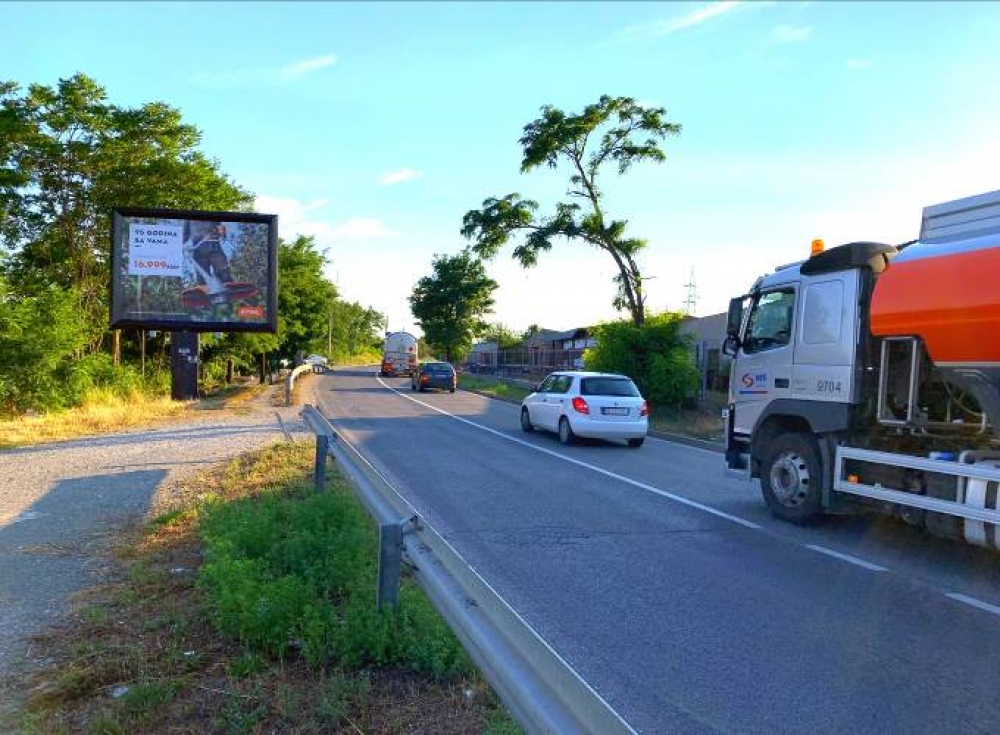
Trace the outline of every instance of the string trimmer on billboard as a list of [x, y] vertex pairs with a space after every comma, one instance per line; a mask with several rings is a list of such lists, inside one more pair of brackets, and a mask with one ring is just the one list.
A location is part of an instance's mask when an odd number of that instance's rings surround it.
[[275, 332], [277, 328], [277, 216], [247, 213], [124, 208], [113, 211], [111, 328], [136, 327], [169, 331], [220, 332], [250, 331]]

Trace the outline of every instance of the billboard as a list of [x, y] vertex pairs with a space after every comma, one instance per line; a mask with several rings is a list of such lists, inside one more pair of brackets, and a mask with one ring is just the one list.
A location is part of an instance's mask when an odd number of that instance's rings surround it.
[[247, 213], [123, 208], [114, 210], [112, 220], [111, 328], [138, 327], [152, 329], [222, 332], [245, 331], [275, 332], [277, 328], [277, 216]]

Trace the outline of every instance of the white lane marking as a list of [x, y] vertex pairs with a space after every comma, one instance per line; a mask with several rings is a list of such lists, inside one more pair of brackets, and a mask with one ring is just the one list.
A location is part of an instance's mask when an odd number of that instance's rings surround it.
[[953, 600], [964, 603], [971, 606], [990, 613], [1000, 616], [1000, 606], [993, 605], [980, 600], [976, 598], [959, 593], [945, 593], [947, 597]]
[[[606, 707], [629, 733], [637, 735], [637, 732], [611, 704], [577, 671], [575, 667], [560, 654], [485, 578], [447, 539], [431, 527], [432, 531], [454, 556], [464, 564], [478, 580], [507, 610], [538, 641], [577, 679], [579, 683]], [[350, 448], [356, 458], [369, 467], [392, 492], [402, 499], [405, 504], [415, 512], [417, 511], [373, 464], [367, 460], [347, 437], [353, 434], [338, 427], [341, 443]]]
[[806, 544], [806, 548], [810, 549], [817, 552], [866, 569], [870, 571], [888, 571], [887, 568], [850, 555], [835, 551], [831, 549], [818, 545]]
[[400, 396], [453, 419], [487, 432], [501, 438], [603, 475], [696, 509], [751, 529], [762, 530], [762, 526], [758, 524], [716, 509], [689, 499], [582, 461], [533, 444], [448, 412], [395, 389], [385, 383], [380, 377], [376, 379], [384, 387]]

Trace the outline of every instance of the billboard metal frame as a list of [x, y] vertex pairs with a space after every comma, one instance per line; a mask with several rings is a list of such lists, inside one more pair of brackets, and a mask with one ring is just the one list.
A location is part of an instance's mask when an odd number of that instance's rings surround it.
[[[274, 333], [277, 329], [278, 247], [277, 240], [278, 216], [258, 213], [150, 208], [119, 207], [111, 211], [111, 235], [110, 328], [141, 328], [168, 331], [213, 332], [251, 332]], [[261, 223], [268, 226], [268, 232], [266, 322], [254, 323], [230, 321], [192, 321], [179, 319], [143, 318], [115, 318], [117, 295], [120, 291], [123, 266], [124, 245], [118, 237], [120, 219], [130, 217], [169, 219], [196, 221]]]

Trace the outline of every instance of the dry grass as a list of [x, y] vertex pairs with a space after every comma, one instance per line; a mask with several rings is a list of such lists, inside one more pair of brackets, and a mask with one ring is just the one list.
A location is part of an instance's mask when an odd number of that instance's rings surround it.
[[81, 406], [63, 411], [17, 417], [0, 421], [0, 449], [64, 440], [96, 434], [119, 432], [138, 426], [154, 425], [180, 417], [188, 410], [187, 404], [172, 401], [168, 398], [149, 398], [138, 394], [128, 399], [110, 395], [105, 395], [90, 399]]
[[193, 411], [239, 408], [256, 398], [267, 386], [232, 386], [202, 400], [186, 402], [174, 401], [167, 397], [150, 397], [140, 393], [124, 398], [109, 392], [94, 391], [81, 406], [66, 410], [35, 415], [27, 415], [0, 420], [0, 450], [102, 434], [114, 433], [136, 428], [162, 425], [191, 417]]
[[[121, 538], [115, 555], [122, 570], [120, 581], [92, 589], [76, 597], [74, 612], [62, 627], [32, 641], [48, 665], [28, 678], [0, 683], [6, 699], [20, 704], [0, 715], [1, 732], [186, 733], [474, 733], [511, 734], [519, 731], [502, 713], [490, 688], [478, 677], [442, 682], [425, 675], [394, 668], [343, 670], [331, 666], [315, 671], [294, 655], [274, 662], [219, 634], [210, 624], [196, 579], [203, 551], [198, 534], [199, 501], [210, 497], [217, 503], [274, 492], [286, 484], [307, 482], [312, 458], [311, 443], [280, 445], [249, 454], [193, 478], [169, 494], [173, 499], [148, 525], [128, 531]], [[331, 472], [331, 487], [342, 482]]]

